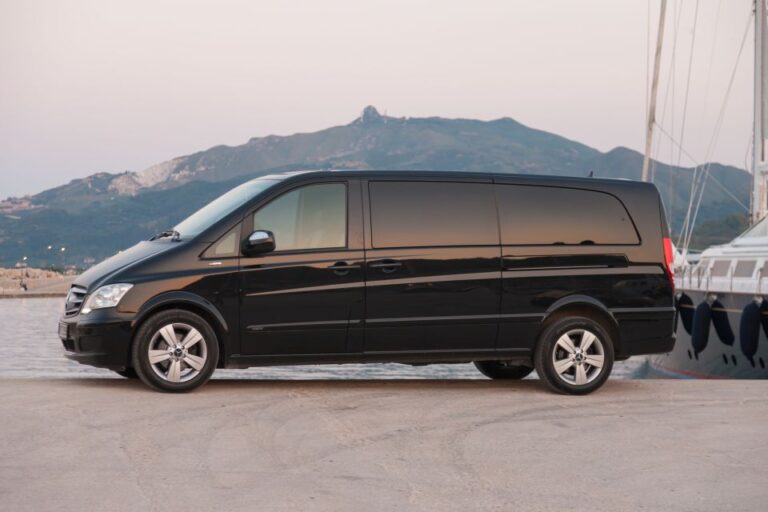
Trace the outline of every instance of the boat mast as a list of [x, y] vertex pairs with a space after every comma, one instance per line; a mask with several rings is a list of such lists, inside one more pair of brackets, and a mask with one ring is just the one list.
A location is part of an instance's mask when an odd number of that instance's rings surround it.
[[664, 31], [664, 27], [666, 7], [666, 0], [661, 0], [659, 23], [655, 55], [654, 70], [648, 114], [645, 151], [641, 177], [642, 181], [649, 181], [649, 167], [652, 144], [653, 130], [655, 122], [655, 116], [656, 104], [661, 58], [661, 54]]
[[764, 127], [767, 123], [765, 117], [768, 113], [764, 107], [764, 90], [766, 75], [766, 63], [764, 58], [766, 51], [766, 11], [765, 0], [755, 0], [755, 50], [754, 71], [753, 152], [752, 157], [753, 179], [753, 187], [751, 205], [751, 219], [752, 225], [765, 217], [768, 212], [768, 197], [766, 193], [766, 176], [768, 172], [768, 164], [765, 160], [765, 138]]

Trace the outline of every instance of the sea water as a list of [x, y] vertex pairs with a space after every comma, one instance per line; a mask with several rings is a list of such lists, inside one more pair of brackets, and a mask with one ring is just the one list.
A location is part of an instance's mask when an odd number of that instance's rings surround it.
[[[62, 311], [63, 298], [40, 298], [0, 299], [0, 378], [46, 378], [119, 377], [111, 371], [79, 364], [64, 358], [62, 344], [57, 335], [58, 319]], [[347, 364], [343, 365], [316, 365], [261, 367], [242, 370], [217, 370], [212, 378], [239, 379], [275, 379], [288, 380], [311, 379], [485, 379], [472, 364], [438, 364], [423, 366], [415, 366], [395, 364]], [[612, 378], [631, 378], [643, 364], [643, 358], [632, 358], [628, 361], [615, 363]]]

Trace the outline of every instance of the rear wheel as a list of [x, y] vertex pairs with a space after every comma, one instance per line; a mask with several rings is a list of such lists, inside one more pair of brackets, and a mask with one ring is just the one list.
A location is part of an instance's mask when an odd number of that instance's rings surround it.
[[533, 371], [533, 367], [511, 363], [506, 361], [475, 361], [474, 364], [481, 373], [487, 377], [496, 380], [501, 380], [505, 379], [512, 380], [517, 380], [522, 379], [527, 376]]
[[213, 330], [205, 320], [196, 314], [183, 310], [168, 310], [157, 314], [148, 319], [137, 332], [132, 351], [133, 367], [141, 380], [148, 385], [159, 390], [171, 392], [184, 392], [192, 390], [207, 382], [215, 369], [218, 358], [218, 342]]
[[535, 364], [537, 372], [550, 389], [560, 393], [573, 394], [587, 394], [601, 387], [607, 379], [612, 369], [614, 358], [613, 344], [606, 330], [599, 322], [587, 317], [575, 316], [556, 319], [543, 330], [536, 351]]

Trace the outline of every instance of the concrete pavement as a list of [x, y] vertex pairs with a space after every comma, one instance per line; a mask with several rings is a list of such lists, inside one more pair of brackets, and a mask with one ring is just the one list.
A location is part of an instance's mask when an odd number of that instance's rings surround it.
[[600, 391], [586, 398], [551, 395], [535, 380], [507, 383], [477, 381], [215, 381], [187, 396], [155, 393], [132, 381], [76, 378], [57, 380], [0, 380], [0, 511], [136, 511], [217, 510], [248, 511], [570, 510], [757, 511], [768, 509], [768, 381], [714, 381], [612, 380]]

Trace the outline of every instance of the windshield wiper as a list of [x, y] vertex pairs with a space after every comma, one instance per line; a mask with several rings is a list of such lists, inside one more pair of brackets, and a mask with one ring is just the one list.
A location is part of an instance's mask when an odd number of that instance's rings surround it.
[[181, 241], [180, 235], [181, 236], [179, 232], [175, 230], [167, 230], [162, 232], [155, 235], [148, 240], [153, 241], [158, 239], [170, 237], [174, 241]]

